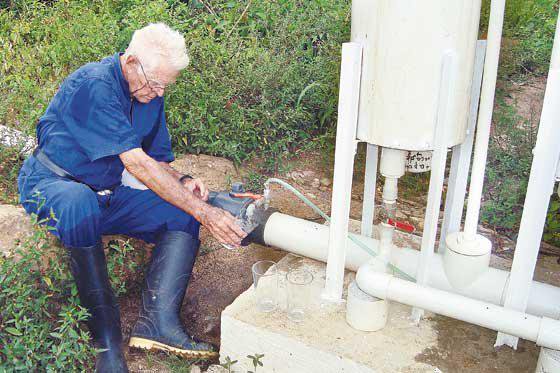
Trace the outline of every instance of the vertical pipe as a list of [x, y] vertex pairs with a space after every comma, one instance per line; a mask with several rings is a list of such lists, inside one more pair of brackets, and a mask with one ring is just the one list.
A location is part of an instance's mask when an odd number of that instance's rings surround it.
[[364, 185], [364, 194], [362, 212], [361, 235], [368, 237], [372, 237], [374, 214], [375, 216], [375, 202], [376, 182], [378, 158], [378, 147], [375, 145], [367, 143], [366, 161]]
[[360, 43], [344, 43], [342, 47], [342, 57], [338, 111], [338, 117], [332, 199], [331, 218], [325, 288], [322, 294], [323, 298], [335, 302], [341, 300], [342, 294], [350, 207], [354, 159], [357, 145], [356, 136], [358, 116], [358, 109], [361, 73], [362, 47]]
[[[444, 179], [447, 154], [446, 137], [446, 128], [450, 127], [449, 118], [452, 103], [454, 82], [456, 77], [456, 57], [453, 51], [448, 51], [443, 55], [442, 66], [442, 70], [438, 101], [438, 109], [434, 139], [434, 150], [433, 154], [430, 180], [424, 228], [422, 238], [420, 259], [416, 278], [419, 285], [424, 286], [429, 282], [429, 266], [433, 259], [435, 242], [436, 238]], [[423, 314], [423, 310], [414, 307], [412, 314], [412, 318], [415, 322], [419, 322]]]
[[438, 252], [443, 253], [445, 250], [445, 239], [448, 233], [459, 231], [462, 218], [472, 151], [478, 111], [480, 99], [480, 95], [486, 47], [486, 41], [480, 39], [477, 44], [473, 77], [470, 98], [469, 122], [467, 128], [467, 135], [463, 143], [453, 148], [449, 179], [444, 211], [444, 217], [441, 230]]
[[[560, 132], [559, 128], [560, 116], [560, 22], [557, 22], [554, 45], [537, 138], [536, 144], [533, 151], [534, 155], [524, 205], [511, 273], [510, 281], [506, 293], [504, 306], [520, 311], [525, 311], [530, 293], [533, 275], [535, 268], [550, 198], [554, 190], [555, 177], [557, 164], [560, 154]], [[499, 333], [497, 338], [496, 345], [506, 344], [513, 348], [517, 346], [518, 338]]]
[[478, 119], [478, 126], [476, 136], [475, 151], [472, 170], [467, 209], [465, 224], [465, 232], [468, 237], [475, 237], [477, 230], [487, 155], [494, 101], [499, 59], [502, 32], [505, 7], [505, 0], [492, 0], [489, 23], [487, 52], [486, 56], [479, 114]]

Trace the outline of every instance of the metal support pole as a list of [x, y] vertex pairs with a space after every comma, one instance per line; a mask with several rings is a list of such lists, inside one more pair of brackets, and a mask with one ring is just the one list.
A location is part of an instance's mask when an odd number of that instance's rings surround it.
[[478, 40], [476, 49], [474, 69], [471, 91], [471, 97], [468, 124], [467, 127], [467, 134], [463, 143], [454, 147], [452, 157], [447, 191], [444, 212], [444, 216], [441, 231], [438, 252], [443, 253], [445, 250], [445, 239], [448, 233], [459, 231], [464, 208], [464, 203], [465, 199], [476, 126], [479, 105], [485, 54], [487, 44], [485, 40]]
[[[558, 160], [560, 156], [560, 132], [559, 128], [560, 114], [560, 22], [557, 22], [555, 38], [547, 84], [537, 138], [528, 185], [512, 267], [510, 280], [506, 291], [504, 307], [524, 312], [526, 308], [539, 251], [550, 198], [553, 193]], [[495, 346], [500, 346], [504, 344], [516, 349], [519, 338], [499, 332]]]
[[367, 147], [365, 173], [364, 186], [364, 193], [362, 210], [361, 235], [368, 237], [372, 237], [373, 229], [373, 223], [375, 211], [375, 203], [376, 183], [378, 159], [378, 147], [375, 145], [367, 143]]
[[[454, 84], [456, 76], [456, 57], [454, 51], [448, 51], [443, 55], [441, 80], [440, 84], [438, 102], [438, 108], [434, 138], [434, 150], [433, 154], [430, 181], [424, 227], [421, 246], [421, 254], [416, 278], [418, 285], [426, 286], [429, 280], [429, 265], [432, 261], [437, 231], [445, 171], [447, 154], [446, 135], [446, 127], [450, 127], [449, 118], [449, 113]], [[412, 312], [412, 318], [414, 322], [418, 323], [423, 315], [423, 310], [415, 307]]]
[[342, 47], [342, 58], [338, 112], [338, 117], [332, 199], [331, 217], [325, 287], [322, 297], [330, 301], [336, 302], [342, 299], [345, 260], [351, 198], [354, 159], [357, 145], [356, 135], [358, 118], [358, 110], [361, 74], [362, 45], [358, 43], [344, 43]]

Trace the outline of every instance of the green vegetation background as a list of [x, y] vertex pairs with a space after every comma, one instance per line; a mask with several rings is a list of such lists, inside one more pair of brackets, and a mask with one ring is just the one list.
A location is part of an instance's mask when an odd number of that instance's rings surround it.
[[[298, 149], [309, 147], [332, 149], [335, 134], [340, 44], [349, 39], [350, 19], [350, 0], [284, 0], [250, 1], [221, 0], [201, 1], [82, 0], [0, 1], [0, 122], [32, 134], [36, 120], [40, 117], [62, 80], [71, 72], [83, 64], [123, 50], [134, 30], [150, 22], [162, 21], [185, 33], [193, 61], [175, 86], [168, 92], [167, 113], [175, 150], [180, 153], [203, 153], [227, 157], [239, 163], [255, 155], [263, 159], [262, 172], [271, 172]], [[512, 84], [547, 73], [559, 0], [508, 0], [507, 4], [500, 78], [482, 216], [482, 221], [499, 231], [513, 236], [519, 224], [535, 138], [536, 127], [521, 117], [504, 101]], [[15, 153], [3, 150], [0, 155], [2, 174], [6, 176], [1, 182], [3, 194], [16, 195], [14, 180], [20, 161]], [[544, 239], [552, 243], [560, 243], [560, 202], [553, 198]], [[483, 0], [481, 37], [485, 37], [490, 1]]]
[[[0, 122], [33, 135], [35, 124], [63, 79], [82, 64], [100, 59], [124, 48], [134, 30], [151, 22], [162, 21], [185, 33], [193, 61], [176, 85], [168, 91], [167, 114], [175, 151], [223, 155], [238, 162], [257, 156], [264, 160], [262, 172], [271, 172], [298, 149], [307, 147], [332, 150], [335, 132], [340, 45], [350, 37], [350, 0], [209, 0], [205, 1], [69, 0], [0, 0]], [[25, 243], [20, 262], [0, 258], [0, 372], [17, 370], [56, 371], [83, 370], [93, 353], [86, 343], [88, 336], [77, 325], [86, 315], [78, 306], [75, 291], [64, 267], [43, 258], [52, 247], [46, 244], [46, 231], [38, 229], [34, 237]], [[543, 76], [547, 73], [559, 0], [508, 0], [500, 74], [482, 215], [483, 222], [506, 234], [514, 236], [520, 220], [537, 128], [519, 115], [508, 98], [513, 87]], [[15, 203], [15, 180], [21, 161], [16, 150], [0, 149], [0, 200]], [[553, 244], [560, 244], [560, 201], [552, 197], [544, 239]], [[109, 250], [109, 262], [126, 272], [131, 262], [124, 258], [132, 249], [124, 243]], [[405, 180], [405, 187], [420, 191], [425, 180], [423, 176]], [[485, 35], [490, 0], [484, 0], [481, 37]], [[121, 292], [127, 289], [118, 273], [112, 280]]]

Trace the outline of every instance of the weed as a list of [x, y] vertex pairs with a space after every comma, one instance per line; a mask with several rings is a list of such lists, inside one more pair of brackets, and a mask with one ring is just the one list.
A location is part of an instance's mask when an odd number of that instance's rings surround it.
[[[522, 79], [525, 74], [540, 75], [547, 73], [552, 46], [559, 4], [558, 0], [507, 0], [503, 34], [504, 38], [500, 70], [500, 77]], [[490, 0], [483, 0], [483, 9], [481, 30], [483, 34], [487, 31], [490, 4]]]
[[[263, 359], [265, 355], [256, 353], [257, 354], [251, 355], [247, 355], [247, 357], [251, 362], [254, 368], [254, 370], [252, 371], [248, 370], [247, 373], [256, 373], [259, 366], [263, 368], [263, 364], [262, 359]], [[224, 362], [219, 365], [221, 366], [228, 370], [228, 373], [232, 373], [232, 367], [239, 362], [237, 361], [239, 360], [233, 360], [228, 356], [227, 355], [224, 361]]]
[[264, 354], [257, 354], [253, 355], [248, 355], [247, 358], [249, 358], [251, 361], [254, 367], [254, 371], [248, 371], [248, 373], [256, 373], [257, 369], [260, 365], [261, 368], [263, 365], [262, 361], [261, 360], [264, 356]]
[[278, 162], [299, 148], [333, 130], [336, 120], [337, 84], [341, 43], [349, 38], [348, 1], [318, 0], [306, 3], [305, 12], [301, 11], [299, 1], [293, 0], [252, 2], [245, 12], [246, 2], [218, 0], [212, 2], [161, 0], [148, 2], [103, 0], [94, 2], [61, 0], [45, 2], [15, 0], [10, 6], [0, 10], [0, 66], [0, 92], [4, 98], [0, 104], [0, 121], [30, 133], [63, 79], [82, 64], [100, 59], [125, 47], [133, 31], [149, 22], [164, 21], [185, 34], [190, 51], [192, 63], [175, 86], [169, 90], [166, 101], [167, 117], [175, 151], [224, 156], [239, 162], [255, 155], [262, 156], [267, 170], [276, 170]]
[[116, 296], [123, 295], [132, 285], [137, 284], [141, 281], [140, 263], [144, 263], [144, 250], [140, 250], [136, 251], [129, 240], [114, 240], [109, 243], [109, 249], [107, 252], [107, 265], [112, 287], [115, 292]]
[[23, 162], [18, 148], [7, 148], [0, 145], [0, 203], [16, 204], [18, 201], [17, 181], [17, 176]]
[[224, 362], [220, 364], [221, 366], [228, 370], [228, 373], [231, 373], [232, 371], [231, 369], [234, 364], [238, 363], [238, 360], [230, 360], [232, 359], [228, 356], [227, 355]]
[[264, 184], [268, 178], [267, 176], [254, 171], [250, 171], [247, 175], [243, 177], [244, 184], [245, 190], [256, 193], [262, 193], [263, 191]]
[[88, 317], [87, 311], [79, 305], [76, 288], [71, 278], [64, 255], [60, 248], [53, 246], [47, 236], [50, 227], [43, 225], [46, 221], [37, 221], [37, 217], [33, 215], [34, 231], [29, 238], [23, 241], [15, 253], [17, 259], [0, 257], [0, 371], [77, 371], [90, 370], [95, 350], [89, 343], [89, 333], [78, 326]]

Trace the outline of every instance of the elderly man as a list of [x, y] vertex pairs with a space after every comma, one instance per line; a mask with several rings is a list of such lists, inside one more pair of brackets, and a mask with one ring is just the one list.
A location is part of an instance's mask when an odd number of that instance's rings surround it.
[[[35, 213], [53, 227], [53, 232], [69, 250], [71, 272], [76, 282], [81, 303], [91, 314], [88, 324], [95, 346], [102, 349], [96, 360], [96, 372], [127, 372], [123, 356], [119, 309], [110, 285], [101, 240], [102, 234], [126, 234], [155, 244], [146, 275], [139, 318], [132, 330], [129, 346], [169, 351], [186, 357], [205, 358], [216, 354], [210, 345], [195, 340], [187, 334], [180, 321], [179, 312], [199, 246], [199, 225], [203, 224], [221, 243], [237, 246], [245, 235], [231, 214], [207, 204], [208, 192], [203, 182], [175, 171], [168, 163], [174, 160], [164, 114], [164, 92], [189, 62], [183, 36], [163, 24], [152, 24], [135, 32], [125, 54], [116, 54], [99, 62], [86, 64], [73, 73], [65, 80], [37, 125], [38, 147], [21, 169], [18, 179], [21, 202], [28, 213]], [[140, 190], [121, 185], [121, 175], [124, 169], [146, 185], [148, 190]], [[52, 210], [56, 219], [48, 219]]]

